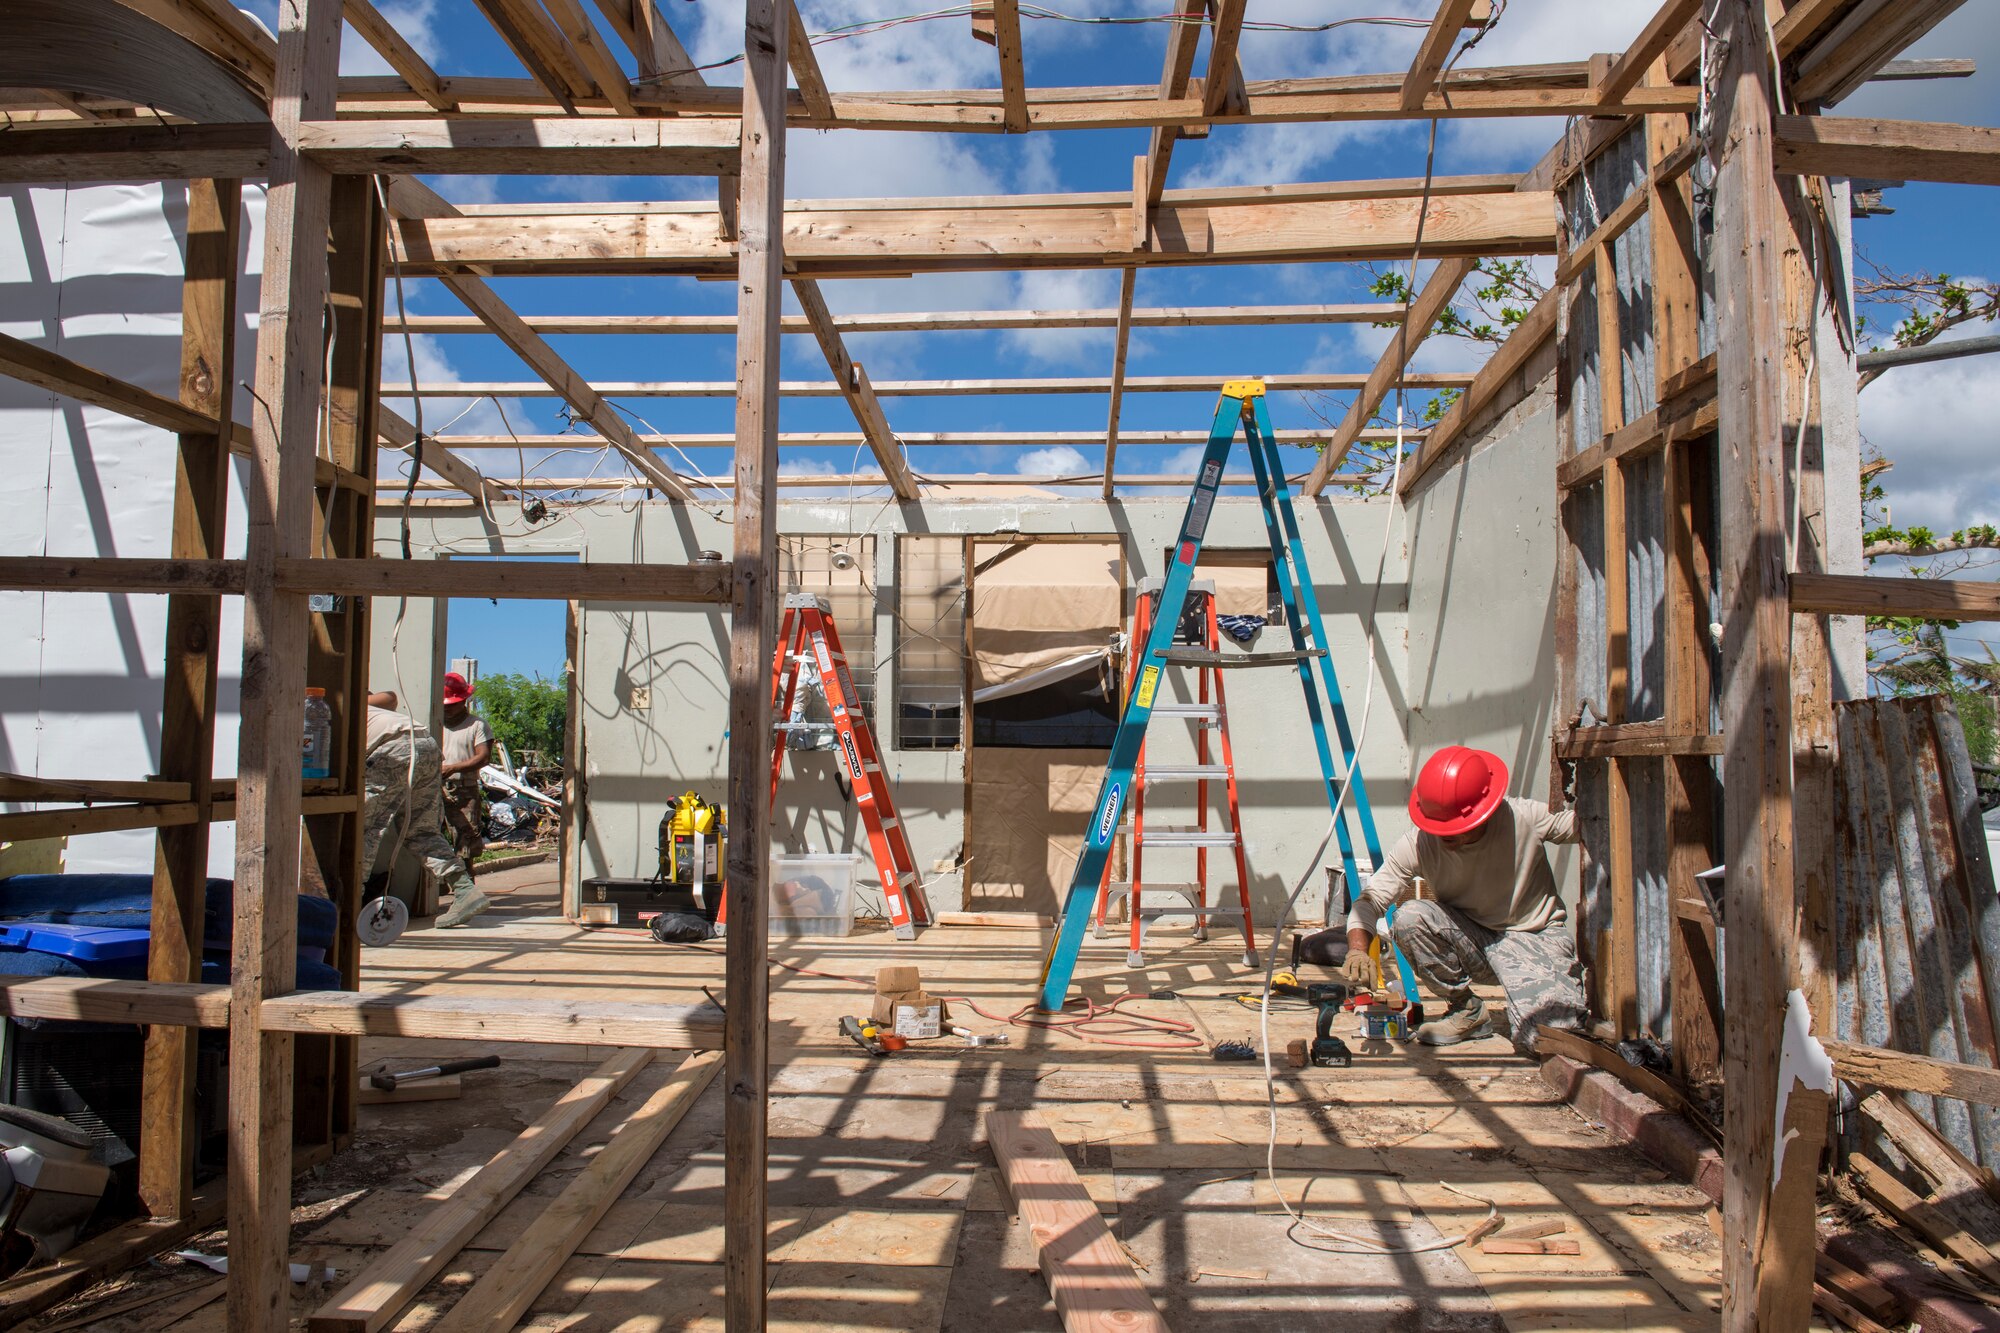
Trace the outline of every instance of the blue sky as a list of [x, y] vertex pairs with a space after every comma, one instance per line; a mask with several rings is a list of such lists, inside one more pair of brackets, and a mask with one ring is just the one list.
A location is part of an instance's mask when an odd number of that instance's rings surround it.
[[[1018, 136], [794, 132], [789, 139], [788, 198], [1127, 190], [1144, 131], [1079, 131]], [[1896, 371], [1862, 395], [1863, 434], [1897, 465], [1887, 479], [1895, 521], [1947, 528], [2000, 519], [2000, 479], [1989, 424], [2000, 417], [2000, 357]], [[1225, 127], [1175, 148], [1171, 186], [1416, 176], [1424, 170], [1425, 128], [1415, 123]], [[1110, 331], [850, 335], [849, 350], [879, 379], [1109, 375]], [[1134, 331], [1129, 374], [1248, 374], [1369, 369], [1388, 334], [1366, 326]], [[1890, 269], [1936, 268], [1984, 277], [2000, 213], [1993, 190], [1916, 185], [1888, 193], [1896, 214], [1855, 224], [1861, 252]], [[835, 90], [998, 86], [996, 57], [960, 17], [913, 23], [817, 48]], [[942, 276], [822, 284], [835, 312], [1115, 305], [1118, 277], [1107, 271]], [[2000, 6], [1969, 4], [1907, 54], [1974, 57], [1982, 68], [1972, 80], [1871, 85], [1833, 112], [2000, 125]], [[1622, 47], [1653, 12], [1656, 0], [1516, 0], [1465, 66], [1579, 59]], [[1028, 81], [1035, 86], [1157, 82], [1167, 33], [1160, 24], [1097, 25], [1028, 20], [1023, 22]], [[1366, 300], [1367, 274], [1351, 266], [1140, 270], [1138, 305], [1285, 304]], [[730, 309], [731, 285], [664, 278], [528, 278], [494, 284], [524, 314], [695, 313]], [[1416, 28], [1358, 24], [1325, 34], [1246, 32], [1240, 60], [1252, 80], [1403, 69], [1419, 40]], [[1107, 402], [1100, 395], [885, 400], [891, 426], [900, 430], [1103, 430]], [[592, 380], [730, 378], [732, 347], [727, 337], [556, 337], [553, 342]], [[467, 0], [380, 0], [380, 8], [445, 75], [521, 75], [523, 70]], [[429, 182], [461, 203], [709, 196], [705, 180], [458, 177]], [[1437, 137], [1440, 174], [1526, 169], [1562, 131], [1560, 119], [1447, 121]], [[419, 377], [432, 380], [525, 380], [533, 377], [496, 339], [466, 334], [418, 340]], [[1098, 469], [1102, 452], [924, 449], [912, 450], [919, 472], [1040, 473]], [[698, 63], [721, 61], [741, 50], [740, 6], [700, 0], [658, 0]], [[1321, 0], [1255, 0], [1251, 18], [1308, 25], [1360, 13], [1428, 17], [1435, 0], [1371, 0], [1366, 6], [1329, 6]], [[1193, 430], [1208, 424], [1208, 394], [1128, 394], [1126, 428]], [[650, 400], [626, 404], [663, 433], [729, 431], [732, 400]], [[907, 12], [882, 0], [799, 0], [812, 30]], [[844, 402], [785, 399], [783, 430], [854, 430]], [[1464, 370], [1478, 365], [1482, 348], [1435, 338], [1417, 356], [1419, 369]], [[564, 428], [553, 399], [507, 401], [515, 430], [547, 434]], [[825, 363], [808, 337], [785, 339], [784, 377], [826, 379]], [[847, 449], [785, 453], [786, 472], [846, 473], [856, 456]], [[1181, 461], [1171, 447], [1121, 446], [1120, 471], [1164, 471]], [[461, 313], [450, 294], [420, 279], [408, 285], [413, 313]], [[1132, 17], [1166, 9], [1130, 0], [1075, 0], [1075, 14]], [[1277, 395], [1270, 406], [1279, 428], [1323, 424], [1298, 395]], [[383, 73], [387, 69], [350, 31], [342, 60], [346, 73]], [[456, 432], [505, 433], [491, 403], [474, 403]], [[546, 474], [582, 475], [596, 463], [595, 450], [547, 462]], [[385, 384], [406, 376], [400, 339], [385, 347]], [[515, 471], [512, 452], [473, 457], [494, 476]], [[431, 400], [426, 417], [431, 428], [469, 404]], [[723, 451], [692, 451], [704, 471], [725, 471]], [[736, 82], [734, 69], [721, 68], [711, 82]], [[272, 0], [251, 0], [268, 20]]]

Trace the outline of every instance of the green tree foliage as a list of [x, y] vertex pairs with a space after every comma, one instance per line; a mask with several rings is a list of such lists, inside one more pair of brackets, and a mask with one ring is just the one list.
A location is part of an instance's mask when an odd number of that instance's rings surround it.
[[530, 750], [538, 753], [538, 762], [559, 765], [563, 753], [568, 691], [563, 678], [550, 679], [539, 674], [499, 673], [480, 677], [475, 695], [478, 712], [491, 726], [497, 743], [505, 746], [516, 764], [526, 764]]

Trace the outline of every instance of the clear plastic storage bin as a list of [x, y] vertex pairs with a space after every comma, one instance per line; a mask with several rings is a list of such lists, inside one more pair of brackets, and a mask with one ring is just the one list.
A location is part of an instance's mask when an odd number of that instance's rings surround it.
[[855, 883], [861, 858], [853, 854], [774, 855], [771, 860], [769, 934], [775, 936], [845, 936], [851, 934]]

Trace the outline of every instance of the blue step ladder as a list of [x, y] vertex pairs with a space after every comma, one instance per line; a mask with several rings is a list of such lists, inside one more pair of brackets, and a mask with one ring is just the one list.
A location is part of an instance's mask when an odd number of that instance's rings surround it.
[[[1302, 543], [1296, 515], [1269, 420], [1262, 380], [1225, 381], [1185, 517], [1179, 531], [1157, 612], [1141, 652], [1082, 853], [1066, 895], [1061, 922], [1042, 969], [1039, 1008], [1052, 1013], [1064, 1006], [1104, 873], [1133, 789], [1135, 771], [1165, 667], [1173, 663], [1222, 666], [1294, 666], [1301, 684], [1330, 811], [1338, 798], [1341, 780], [1357, 764], [1354, 742]], [[1289, 651], [1219, 656], [1173, 645], [1202, 544], [1240, 425], [1247, 444], [1291, 647]], [[1351, 783], [1351, 805], [1372, 870], [1383, 858], [1366, 786], [1358, 777]], [[1365, 883], [1344, 805], [1334, 826], [1350, 901], [1359, 895]], [[1399, 953], [1395, 959], [1407, 998], [1418, 999], [1414, 978]], [[1343, 756], [1337, 772], [1326, 726], [1329, 711]]]

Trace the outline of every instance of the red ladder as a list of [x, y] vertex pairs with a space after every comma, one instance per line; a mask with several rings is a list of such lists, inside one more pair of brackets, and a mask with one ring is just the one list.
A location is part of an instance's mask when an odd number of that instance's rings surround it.
[[[771, 764], [771, 802], [775, 806], [792, 712], [803, 670], [817, 678], [831, 712], [841, 758], [868, 837], [886, 902], [898, 939], [914, 939], [917, 926], [932, 924], [929, 908], [902, 823], [886, 780], [879, 750], [853, 684], [828, 604], [816, 594], [798, 593], [786, 595], [772, 672], [777, 724]], [[726, 921], [726, 897], [717, 922]]]
[[[1195, 917], [1195, 940], [1207, 939], [1209, 920], [1239, 916], [1244, 937], [1246, 965], [1256, 965], [1256, 949], [1248, 886], [1249, 880], [1222, 674], [1217, 666], [1197, 665], [1195, 703], [1164, 701], [1151, 704], [1153, 717], [1179, 717], [1196, 725], [1194, 764], [1148, 764], [1143, 744], [1134, 771], [1130, 847], [1131, 881], [1112, 883], [1109, 860], [1099, 890], [1094, 935], [1104, 939], [1106, 914], [1113, 899], [1126, 898], [1130, 924], [1129, 967], [1142, 967], [1145, 926], [1159, 916], [1184, 914], [1183, 907], [1151, 908], [1144, 906], [1144, 847], [1193, 848], [1196, 858], [1196, 882], [1151, 884], [1152, 892], [1176, 894], [1187, 899]], [[1187, 782], [1195, 783], [1197, 820], [1195, 826], [1146, 829], [1145, 794], [1154, 783]], [[1227, 848], [1234, 853], [1240, 907], [1208, 905], [1208, 852]], [[1193, 583], [1187, 601], [1205, 621], [1202, 645], [1211, 659], [1219, 656], [1219, 628], [1212, 583]], [[1146, 580], [1138, 597], [1131, 643], [1146, 643], [1158, 608], [1157, 580]], [[1219, 780], [1226, 784], [1227, 828], [1210, 829], [1209, 782]], [[1221, 763], [1210, 763], [1209, 731], [1216, 733]], [[1127, 694], [1134, 687], [1128, 664]]]

